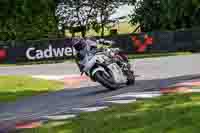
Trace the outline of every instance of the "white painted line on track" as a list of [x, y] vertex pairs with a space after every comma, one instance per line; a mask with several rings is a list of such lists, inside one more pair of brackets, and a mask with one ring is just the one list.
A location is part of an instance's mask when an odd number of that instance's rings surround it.
[[32, 75], [33, 78], [37, 78], [49, 80], [62, 80], [67, 76], [65, 75], [56, 75], [58, 76], [54, 75]]
[[132, 99], [134, 100], [116, 100], [104, 101], [106, 102], [120, 104], [125, 104], [132, 103], [136, 101], [136, 99]]
[[86, 76], [82, 76], [79, 74], [73, 74], [71, 75], [32, 75], [33, 78], [36, 78], [50, 80], [77, 80], [86, 79], [90, 79]]
[[127, 97], [142, 98], [150, 98], [157, 97], [163, 95], [159, 92], [161, 91], [156, 91], [154, 92], [137, 92], [133, 93], [135, 92], [129, 93], [121, 94], [119, 95], [113, 96], [110, 98], [123, 98]]
[[62, 115], [48, 116], [47, 116], [42, 117], [50, 120], [64, 120], [76, 117], [77, 116], [72, 114], [70, 115]]
[[75, 110], [86, 112], [93, 112], [97, 111], [108, 108], [108, 106], [102, 106], [100, 107], [95, 107], [81, 108], [76, 108], [72, 109]]
[[200, 81], [199, 80], [197, 81], [190, 81], [176, 84], [176, 86], [199, 86], [200, 85]]
[[8, 121], [17, 119], [16, 115], [15, 117], [4, 118], [0, 119], [2, 121]]
[[200, 89], [191, 89], [191, 92], [200, 92]]

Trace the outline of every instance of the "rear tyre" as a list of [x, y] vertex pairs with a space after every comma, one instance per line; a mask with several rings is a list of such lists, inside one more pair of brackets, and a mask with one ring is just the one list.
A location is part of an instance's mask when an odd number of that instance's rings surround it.
[[105, 87], [111, 90], [115, 90], [120, 88], [120, 86], [118, 84], [114, 83], [114, 80], [109, 78], [108, 77], [103, 71], [99, 71], [95, 73], [95, 77], [96, 81], [97, 81]]

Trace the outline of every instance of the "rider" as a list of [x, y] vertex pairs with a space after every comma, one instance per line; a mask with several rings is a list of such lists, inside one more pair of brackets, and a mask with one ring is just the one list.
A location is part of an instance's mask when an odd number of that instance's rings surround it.
[[97, 45], [96, 41], [91, 40], [86, 38], [82, 39], [84, 38], [74, 38], [73, 41], [73, 46], [75, 49], [77, 53], [78, 57], [80, 57], [81, 61], [86, 55], [86, 54], [93, 53], [96, 51]]
[[80, 68], [81, 73], [83, 69], [84, 68], [84, 64], [87, 63], [88, 60], [93, 57], [94, 54], [96, 53], [98, 45], [97, 41], [94, 41], [90, 39], [84, 38], [74, 38], [73, 41], [73, 47], [75, 48], [78, 59], [77, 57], [76, 61], [77, 63], [79, 68]]
[[[83, 71], [84, 66], [95, 54], [99, 49], [101, 50], [103, 48], [108, 46], [108, 47], [112, 46], [114, 42], [113, 41], [103, 40], [105, 39], [100, 39], [95, 41], [87, 38], [73, 38], [73, 47], [75, 48], [76, 52], [77, 55], [75, 56], [79, 58], [76, 59], [76, 62], [81, 72]], [[126, 56], [120, 51], [118, 51], [118, 55], [124, 59], [122, 60], [128, 61]], [[122, 63], [120, 62], [119, 62], [120, 64]]]
[[80, 52], [80, 54], [84, 55], [83, 56], [87, 53], [87, 51], [93, 52], [97, 49], [99, 49], [103, 47], [103, 45], [108, 45], [106, 46], [114, 44], [113, 43], [112, 41], [108, 41], [103, 39], [100, 39], [95, 41], [90, 39], [84, 38], [75, 38], [73, 41], [73, 47], [74, 47], [76, 51]]

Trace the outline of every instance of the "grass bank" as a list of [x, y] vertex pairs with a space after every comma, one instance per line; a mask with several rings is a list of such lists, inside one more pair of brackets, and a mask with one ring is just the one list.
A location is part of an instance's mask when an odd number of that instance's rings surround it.
[[199, 132], [200, 126], [199, 121], [200, 123], [200, 116], [199, 118], [200, 112], [200, 94], [178, 94], [174, 95], [163, 96], [149, 100], [139, 101], [131, 104], [123, 105], [114, 105], [113, 107], [106, 109], [102, 111], [91, 113], [82, 113], [79, 117], [69, 120], [57, 122], [52, 122], [46, 123], [43, 127], [32, 129], [23, 130], [21, 133], [195, 133]]
[[26, 76], [0, 76], [0, 102], [7, 102], [14, 101], [17, 99], [28, 96], [32, 96], [38, 94], [44, 93], [52, 91], [57, 91], [55, 90], [63, 89], [64, 85], [62, 82], [55, 81], [51, 81], [40, 79], [36, 79]]

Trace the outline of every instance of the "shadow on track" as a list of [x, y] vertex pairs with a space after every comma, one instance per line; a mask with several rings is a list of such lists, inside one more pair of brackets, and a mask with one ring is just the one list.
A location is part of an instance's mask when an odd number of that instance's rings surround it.
[[92, 96], [100, 94], [113, 93], [118, 93], [116, 92], [125, 93], [131, 91], [131, 92], [135, 91], [136, 92], [153, 91], [157, 91], [161, 89], [160, 88], [164, 87], [168, 87], [178, 83], [182, 82], [186, 80], [189, 80], [200, 79], [200, 75], [189, 75], [185, 76], [182, 76], [169, 78], [163, 79], [144, 80], [136, 80], [136, 84], [132, 86], [128, 86], [117, 90], [112, 91], [101, 86], [89, 87], [80, 88], [80, 89], [74, 91], [82, 91], [82, 93], [80, 93], [77, 95], [75, 96]]

